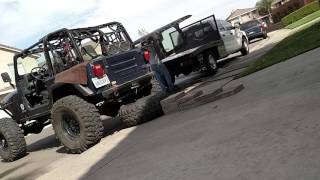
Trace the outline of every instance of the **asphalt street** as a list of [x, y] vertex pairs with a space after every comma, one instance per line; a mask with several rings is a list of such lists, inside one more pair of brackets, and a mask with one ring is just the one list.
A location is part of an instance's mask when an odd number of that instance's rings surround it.
[[[51, 127], [49, 126], [40, 134], [34, 135], [30, 135], [26, 138], [28, 146], [28, 150], [29, 154], [24, 158], [12, 163], [6, 163], [0, 162], [0, 179], [34, 179], [39, 176], [46, 173], [50, 172], [51, 168], [51, 164], [54, 164], [55, 162], [65, 158], [74, 158], [79, 155], [75, 155], [67, 154], [62, 146], [58, 142], [55, 137]], [[241, 57], [237, 54], [233, 56], [226, 59], [221, 64], [222, 69], [230, 69], [246, 62], [248, 63], [257, 57], [254, 53], [264, 54], [260, 52], [266, 52], [269, 47], [273, 46], [272, 40], [279, 38], [277, 35], [272, 35], [266, 40], [258, 40], [250, 44], [250, 49], [254, 49], [253, 55], [250, 55], [245, 57]], [[195, 73], [187, 77], [180, 76], [177, 80], [178, 86], [184, 87], [188, 85], [193, 83], [199, 79], [201, 75]], [[106, 135], [105, 139], [109, 138], [113, 139], [113, 136], [107, 136], [113, 133], [119, 125], [119, 122], [110, 122], [110, 118], [105, 121], [105, 126], [110, 128], [106, 130]], [[170, 151], [166, 152], [165, 150], [161, 153], [170, 153]]]

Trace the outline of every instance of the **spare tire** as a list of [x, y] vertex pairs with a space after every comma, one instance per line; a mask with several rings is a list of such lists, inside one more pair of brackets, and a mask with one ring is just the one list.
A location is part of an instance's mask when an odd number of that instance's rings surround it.
[[85, 151], [97, 143], [101, 140], [104, 128], [97, 109], [93, 104], [87, 102], [80, 97], [71, 95], [60, 99], [54, 103], [51, 114], [52, 121], [52, 125], [56, 135], [61, 142], [66, 148], [66, 149], [72, 153], [81, 153]]
[[131, 127], [154, 119], [163, 115], [164, 113], [161, 106], [160, 101], [166, 97], [168, 95], [160, 89], [158, 82], [154, 80], [152, 81], [153, 87], [151, 91], [151, 95], [142, 98], [133, 103], [121, 106], [119, 112], [118, 117], [127, 127]]
[[160, 103], [162, 97], [161, 92], [157, 94], [148, 96], [140, 99], [133, 103], [121, 106], [119, 112], [118, 117], [127, 127], [131, 127], [140, 124], [154, 119], [164, 114]]

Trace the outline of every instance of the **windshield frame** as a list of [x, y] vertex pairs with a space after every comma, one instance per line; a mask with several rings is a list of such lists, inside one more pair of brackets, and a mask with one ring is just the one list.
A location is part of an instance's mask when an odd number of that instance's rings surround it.
[[44, 53], [45, 63], [47, 67], [47, 70], [50, 76], [51, 74], [52, 76], [53, 72], [52, 66], [50, 61], [48, 61], [48, 54], [46, 50], [45, 51], [46, 47], [43, 42], [39, 42], [24, 50], [20, 53], [15, 54], [14, 58], [13, 59], [14, 72], [15, 76], [15, 80], [16, 82], [20, 79], [24, 77], [26, 74], [30, 74], [30, 72], [27, 72], [23, 75], [21, 75], [20, 76], [18, 67], [19, 63], [19, 58], [21, 58], [23, 59], [28, 57], [29, 56], [33, 57], [32, 56], [36, 57], [35, 54], [42, 53]]

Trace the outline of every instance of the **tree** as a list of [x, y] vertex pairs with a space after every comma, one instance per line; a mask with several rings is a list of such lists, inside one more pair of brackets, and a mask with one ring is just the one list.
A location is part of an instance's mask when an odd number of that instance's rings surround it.
[[260, 15], [262, 15], [271, 14], [271, 10], [272, 4], [274, 1], [275, 0], [260, 0], [256, 3], [256, 7]]

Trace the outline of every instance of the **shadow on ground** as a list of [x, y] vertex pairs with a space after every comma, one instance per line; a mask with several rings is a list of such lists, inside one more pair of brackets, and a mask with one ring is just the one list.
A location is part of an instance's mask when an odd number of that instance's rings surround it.
[[250, 41], [250, 45], [251, 44], [262, 41], [263, 40], [265, 39], [261, 38], [256, 38], [258, 39], [254, 39]]
[[56, 139], [55, 135], [51, 135], [51, 136], [46, 137], [29, 145], [28, 144], [27, 150], [28, 148], [28, 152], [34, 152], [42, 150], [49, 149], [57, 147], [61, 146], [60, 145], [59, 141]]
[[25, 162], [21, 164], [7, 170], [0, 174], [0, 179], [2, 179], [9, 175], [9, 174], [13, 173], [21, 168], [22, 168], [28, 164], [28, 162]]

